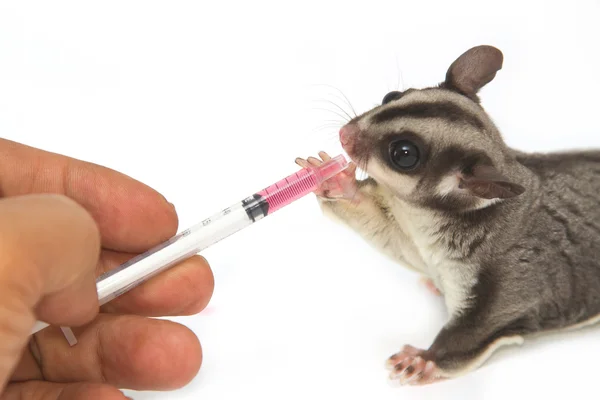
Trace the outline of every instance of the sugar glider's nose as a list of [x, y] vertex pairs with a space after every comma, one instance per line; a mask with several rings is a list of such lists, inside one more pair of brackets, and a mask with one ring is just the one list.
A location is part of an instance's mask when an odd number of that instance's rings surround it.
[[351, 146], [356, 139], [359, 129], [356, 125], [351, 123], [344, 126], [340, 129], [339, 134], [341, 144], [345, 147], [347, 146]]

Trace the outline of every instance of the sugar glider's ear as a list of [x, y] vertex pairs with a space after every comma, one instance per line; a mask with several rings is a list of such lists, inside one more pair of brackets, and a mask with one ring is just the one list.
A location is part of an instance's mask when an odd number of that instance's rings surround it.
[[493, 80], [497, 72], [502, 68], [503, 60], [503, 55], [501, 51], [491, 46], [483, 45], [472, 48], [464, 53], [453, 62], [449, 68], [446, 75], [446, 80], [439, 86], [452, 90], [457, 91], [477, 102], [479, 101], [477, 95], [480, 89]]
[[474, 196], [485, 199], [506, 199], [518, 196], [525, 192], [524, 187], [511, 181], [499, 172], [495, 167], [481, 165], [473, 167], [473, 169], [460, 178], [459, 189], [467, 190]]

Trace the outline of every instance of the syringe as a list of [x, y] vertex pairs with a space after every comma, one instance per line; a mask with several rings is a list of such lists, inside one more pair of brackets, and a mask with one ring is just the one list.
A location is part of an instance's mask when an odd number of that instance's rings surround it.
[[[256, 193], [237, 203], [218, 212], [194, 226], [185, 230], [163, 243], [133, 258], [114, 269], [98, 277], [96, 281], [99, 304], [102, 305], [127, 292], [161, 272], [218, 242], [314, 191], [325, 181], [343, 171], [349, 165], [344, 157], [340, 155], [325, 162], [318, 167], [307, 167]], [[32, 334], [44, 329], [48, 324], [39, 320], [32, 329]], [[69, 328], [62, 328], [67, 339], [72, 345], [75, 341]]]

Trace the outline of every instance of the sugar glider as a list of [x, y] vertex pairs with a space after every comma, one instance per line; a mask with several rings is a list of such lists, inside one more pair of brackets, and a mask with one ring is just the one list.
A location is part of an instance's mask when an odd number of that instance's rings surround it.
[[[316, 194], [323, 211], [359, 233], [364, 239], [399, 263], [416, 271], [428, 280], [430, 286], [444, 296], [449, 318], [428, 349], [420, 349], [407, 345], [387, 360], [391, 376], [404, 384], [421, 385], [459, 376], [478, 368], [502, 345], [521, 344], [528, 335], [575, 328], [596, 322], [600, 317], [600, 151], [567, 151], [543, 154], [522, 152], [507, 146], [495, 124], [480, 103], [479, 90], [493, 80], [503, 63], [503, 53], [493, 46], [477, 46], [467, 51], [451, 64], [442, 83], [435, 86], [388, 93], [380, 105], [349, 121], [339, 132], [340, 143], [352, 161], [351, 168], [324, 184]], [[300, 165], [319, 164], [330, 156], [323, 152], [318, 156], [295, 160]], [[368, 179], [356, 180], [356, 166], [368, 173]]]

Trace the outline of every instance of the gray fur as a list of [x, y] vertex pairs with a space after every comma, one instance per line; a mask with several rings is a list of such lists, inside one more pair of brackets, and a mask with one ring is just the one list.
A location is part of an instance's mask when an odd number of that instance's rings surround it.
[[[501, 66], [501, 52], [489, 46], [482, 46], [460, 57], [448, 71], [446, 81], [437, 87], [409, 91], [395, 100], [366, 112], [348, 123], [360, 130], [348, 155], [371, 176], [359, 184], [358, 191], [361, 200], [356, 205], [346, 201], [320, 201], [324, 210], [361, 234], [366, 240], [398, 262], [430, 277], [444, 295], [450, 312], [449, 321], [422, 357], [436, 363], [442, 376], [452, 377], [470, 371], [486, 360], [496, 343], [536, 333], [572, 327], [594, 320], [600, 313], [600, 156], [600, 151], [580, 151], [546, 154], [527, 154], [507, 147], [495, 125], [478, 102], [477, 91], [492, 79]], [[427, 145], [427, 155], [423, 166], [415, 172], [404, 173], [396, 171], [385, 157], [386, 136], [409, 132]], [[473, 163], [491, 166], [512, 188], [525, 187], [524, 194], [515, 190], [503, 198], [485, 198], [453, 185], [469, 179], [467, 167]]]

